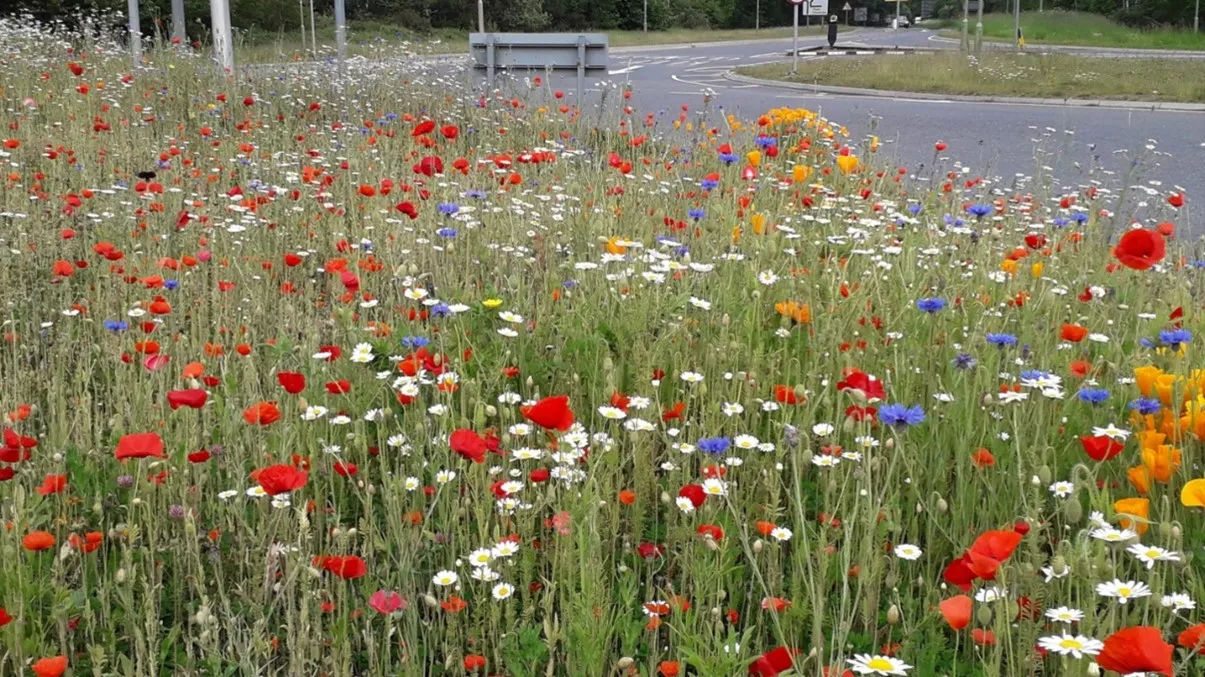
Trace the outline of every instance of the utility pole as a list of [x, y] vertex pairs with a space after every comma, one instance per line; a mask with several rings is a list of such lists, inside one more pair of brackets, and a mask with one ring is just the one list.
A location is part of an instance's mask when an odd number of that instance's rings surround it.
[[1200, 0], [1196, 0], [1195, 6], [1194, 19], [1194, 34], [1199, 33], [1200, 11]]
[[643, 7], [643, 32], [646, 33], [648, 32], [648, 0], [644, 0]]
[[172, 14], [171, 35], [173, 39], [183, 43], [186, 41], [186, 32], [185, 21], [184, 4], [183, 0], [172, 0], [171, 5]]
[[757, 0], [755, 4], [755, 30], [760, 30], [760, 0]]
[[141, 38], [139, 8], [139, 4], [138, 0], [128, 0], [128, 28], [132, 61], [134, 69], [141, 64]]
[[962, 26], [960, 46], [960, 50], [966, 52], [970, 50], [969, 39], [969, 0], [963, 0], [963, 9]]
[[484, 13], [483, 0], [477, 0], [478, 22], [478, 30], [481, 34], [486, 32], [485, 25]]
[[1014, 39], [1015, 45], [1020, 50], [1023, 46], [1020, 21], [1020, 8], [1021, 0], [1014, 0], [1014, 16], [1015, 22]]

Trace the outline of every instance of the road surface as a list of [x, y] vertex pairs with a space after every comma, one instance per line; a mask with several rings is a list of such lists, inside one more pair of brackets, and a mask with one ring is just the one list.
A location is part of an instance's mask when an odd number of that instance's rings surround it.
[[[735, 67], [784, 60], [791, 47], [791, 39], [737, 43], [715, 43], [686, 46], [611, 49], [608, 74], [591, 73], [587, 81], [586, 108], [596, 101], [604, 80], [633, 87], [632, 105], [641, 113], [664, 111], [674, 117], [685, 103], [694, 111], [703, 106], [704, 93], [710, 93], [711, 105], [749, 120], [775, 107], [806, 107], [848, 127], [852, 139], [874, 133], [882, 142], [880, 153], [921, 175], [934, 162], [936, 141], [947, 143], [941, 166], [948, 168], [957, 160], [973, 175], [1001, 176], [1006, 184], [1040, 173], [1057, 177], [1057, 186], [1079, 186], [1094, 181], [1113, 188], [1141, 184], [1164, 192], [1180, 188], [1192, 197], [1205, 195], [1205, 113], [1144, 110], [1139, 102], [1131, 110], [999, 103], [971, 103], [903, 98], [875, 98], [794, 91], [776, 87], [735, 83], [723, 75]], [[949, 49], [958, 47], [929, 30], [914, 28], [901, 30], [863, 29], [839, 36], [838, 46]], [[552, 86], [564, 89], [569, 100], [575, 87], [575, 75], [558, 73], [552, 77]], [[826, 44], [821, 37], [800, 38], [801, 48]]]

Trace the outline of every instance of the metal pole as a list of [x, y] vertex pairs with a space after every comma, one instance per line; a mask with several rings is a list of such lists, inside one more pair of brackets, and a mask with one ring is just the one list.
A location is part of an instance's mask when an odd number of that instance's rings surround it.
[[1020, 14], [1020, 0], [1014, 0], [1014, 17], [1015, 21], [1014, 40], [1016, 46], [1019, 50], [1021, 47], [1021, 37]]
[[577, 73], [577, 103], [579, 110], [583, 109], [583, 98], [585, 91], [586, 44], [586, 40], [585, 36], [579, 36], [577, 48], [578, 52]]
[[478, 22], [478, 31], [481, 33], [485, 33], [486, 29], [485, 26], [484, 11], [483, 0], [477, 0]]
[[337, 48], [337, 55], [338, 67], [342, 73], [346, 56], [347, 49], [346, 42], [346, 31], [345, 0], [335, 0], [335, 28]]
[[755, 3], [755, 30], [760, 30], [760, 0]]
[[1200, 11], [1200, 0], [1196, 0], [1195, 6], [1194, 19], [1194, 33], [1199, 33]]
[[975, 44], [974, 49], [975, 53], [980, 53], [982, 45], [983, 23], [983, 8], [986, 0], [977, 0], [977, 18]]
[[317, 59], [316, 28], [315, 13], [313, 0], [310, 0], [309, 4], [310, 12], [310, 23], [311, 45], [311, 52], [313, 57]]
[[960, 51], [969, 51], [969, 0], [963, 0], [963, 9], [962, 28], [960, 46]]
[[233, 70], [234, 63], [228, 0], [210, 0], [211, 16], [215, 59], [224, 71], [229, 72]]
[[798, 49], [798, 45], [800, 5], [795, 4], [793, 14], [793, 66], [792, 73], [798, 73], [798, 64], [799, 60]]
[[128, 26], [131, 52], [133, 67], [136, 68], [141, 64], [141, 38], [139, 8], [139, 4], [138, 0], [128, 0]]
[[186, 34], [184, 4], [183, 0], [172, 0], [171, 4], [172, 14], [172, 28], [171, 37], [178, 40], [182, 43], [186, 41]]
[[304, 0], [299, 0], [299, 11], [301, 35], [301, 51], [304, 52], [306, 41], [306, 21]]
[[646, 34], [648, 31], [648, 0], [644, 0], [643, 5], [643, 30]]

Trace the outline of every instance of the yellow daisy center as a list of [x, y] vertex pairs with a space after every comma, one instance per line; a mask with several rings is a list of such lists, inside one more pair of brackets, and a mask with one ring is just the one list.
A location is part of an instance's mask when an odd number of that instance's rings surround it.
[[881, 657], [874, 657], [865, 664], [868, 668], [876, 670], [893, 670], [895, 666], [889, 659]]
[[1123, 596], [1128, 596], [1132, 594], [1131, 588], [1127, 587], [1122, 587], [1118, 589], [1118, 593]]
[[1082, 649], [1083, 647], [1082, 643], [1077, 640], [1073, 638], [1065, 638], [1060, 643], [1060, 647], [1066, 649]]

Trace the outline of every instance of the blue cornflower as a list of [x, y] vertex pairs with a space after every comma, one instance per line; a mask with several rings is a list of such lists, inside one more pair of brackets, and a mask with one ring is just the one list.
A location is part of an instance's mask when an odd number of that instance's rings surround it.
[[899, 404], [888, 404], [879, 408], [878, 417], [882, 423], [893, 426], [902, 427], [919, 424], [925, 420], [925, 414], [920, 404], [909, 407]]
[[706, 191], [711, 191], [718, 187], [718, 181], [713, 180], [709, 179], [703, 179], [701, 182], [701, 188]]
[[577, 287], [578, 281], [570, 279], [563, 282], [563, 287], [566, 289], [573, 289]]
[[405, 348], [414, 350], [424, 347], [429, 344], [429, 339], [425, 337], [415, 336], [406, 336], [401, 339], [401, 345]]
[[1160, 331], [1158, 336], [1160, 343], [1168, 346], [1177, 347], [1181, 344], [1191, 342], [1193, 335], [1191, 331], [1186, 329], [1174, 329], [1170, 330], [1164, 330]]
[[704, 218], [706, 213], [704, 209], [698, 208], [693, 208], [688, 211], [688, 216], [695, 221], [698, 221]]
[[966, 224], [961, 218], [957, 218], [951, 215], [947, 214], [943, 216], [943, 220], [946, 226], [950, 226], [957, 227], [961, 227]]
[[1139, 343], [1142, 347], [1150, 349], [1157, 347], [1155, 343], [1152, 339], [1146, 337], [1142, 337], [1139, 339]]
[[1078, 399], [1084, 402], [1092, 404], [1098, 404], [1104, 402], [1109, 396], [1109, 391], [1105, 389], [1085, 388], [1080, 390], [1077, 394]]
[[946, 301], [941, 298], [922, 298], [916, 302], [917, 308], [922, 311], [932, 314], [939, 312], [946, 306]]
[[1053, 219], [1053, 224], [1057, 227], [1064, 227], [1070, 224], [1070, 219], [1063, 217], [1057, 217]]
[[175, 290], [179, 284], [178, 280], [172, 279], [168, 279], [163, 282], [164, 288], [168, 290]]
[[986, 204], [973, 204], [967, 207], [966, 211], [970, 214], [980, 219], [993, 212], [993, 206]]
[[118, 333], [126, 331], [128, 328], [128, 323], [124, 321], [112, 320], [105, 320], [103, 324], [106, 329], [113, 332]]
[[698, 445], [698, 449], [705, 453], [715, 455], [722, 454], [730, 448], [731, 441], [728, 437], [715, 437], [713, 438], [707, 438], [699, 440]]
[[689, 254], [689, 248], [684, 245], [680, 245], [672, 249], [673, 255], [678, 258], [683, 258]]
[[985, 338], [989, 344], [995, 345], [1001, 347], [1015, 345], [1018, 341], [1017, 337], [1011, 334], [1003, 333], [988, 333]]
[[1145, 415], [1155, 414], [1161, 410], [1162, 406], [1160, 400], [1149, 398], [1139, 398], [1129, 403], [1127, 407], [1131, 410], [1136, 411], [1140, 414]]
[[1040, 370], [1023, 370], [1020, 374], [1020, 378], [1024, 381], [1039, 381], [1048, 378], [1052, 375], [1048, 372]]
[[1194, 260], [1191, 265], [1196, 269], [1200, 269], [1205, 268], [1205, 260]]
[[970, 369], [977, 365], [977, 359], [971, 355], [966, 353], [958, 353], [952, 361], [953, 366], [958, 369]]
[[484, 199], [486, 195], [485, 191], [478, 189], [470, 189], [465, 192], [465, 197], [477, 199]]
[[436, 233], [439, 236], [445, 238], [454, 238], [458, 233], [457, 229], [446, 227], [437, 230]]
[[1072, 220], [1079, 224], [1083, 224], [1087, 222], [1090, 218], [1088, 214], [1084, 212], [1076, 212], [1071, 216]]
[[765, 136], [758, 136], [755, 142], [757, 146], [764, 149], [773, 146], [777, 146], [777, 140], [775, 137]]
[[450, 307], [445, 303], [440, 303], [436, 304], [430, 308], [430, 316], [439, 318], [446, 317], [452, 314]]
[[913, 216], [917, 215], [923, 211], [923, 206], [918, 203], [913, 203], [908, 206], [908, 210]]
[[438, 203], [438, 211], [445, 216], [452, 216], [458, 213], [460, 209], [459, 205], [452, 203]]
[[728, 165], [732, 164], [736, 161], [736, 157], [734, 154], [726, 153], [721, 153], [718, 157], [721, 162]]

